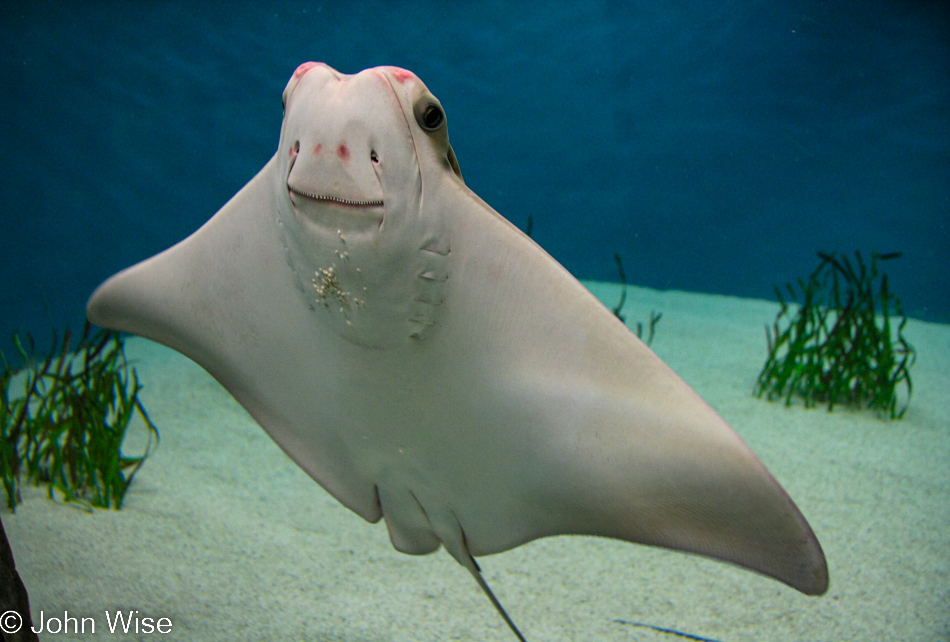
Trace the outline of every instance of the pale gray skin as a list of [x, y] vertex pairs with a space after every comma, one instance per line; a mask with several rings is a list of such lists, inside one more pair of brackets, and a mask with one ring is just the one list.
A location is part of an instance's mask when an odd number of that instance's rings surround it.
[[810, 595], [824, 593], [829, 578], [818, 540], [793, 502], [733, 430], [563, 267], [466, 187], [451, 148], [440, 103], [411, 71], [386, 66], [344, 76], [322, 63], [305, 63], [295, 71], [284, 92], [285, 115], [277, 153], [253, 179], [198, 231], [172, 248], [108, 279], [90, 298], [87, 317], [96, 325], [138, 334], [174, 348], [200, 364], [230, 392], [297, 464], [347, 507], [372, 523], [384, 518], [396, 550], [423, 555], [443, 546], [483, 584], [472, 557], [504, 551], [539, 537], [562, 534], [600, 535], [702, 554], [759, 571]]

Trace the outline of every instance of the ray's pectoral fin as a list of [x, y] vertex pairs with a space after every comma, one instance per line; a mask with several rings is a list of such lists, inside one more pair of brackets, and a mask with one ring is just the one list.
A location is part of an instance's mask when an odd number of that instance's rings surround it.
[[639, 365], [632, 359], [614, 375], [618, 378], [636, 372], [647, 374], [641, 380], [613, 391], [606, 383], [596, 387], [546, 382], [540, 395], [543, 416], [557, 438], [548, 443], [552, 459], [544, 469], [558, 472], [546, 476], [546, 486], [554, 499], [550, 513], [559, 516], [555, 532], [598, 535], [689, 552], [736, 564], [783, 582], [808, 595], [820, 595], [828, 588], [828, 573], [825, 558], [814, 532], [780, 484], [725, 421], [653, 354], [631, 340], [630, 356], [640, 350]]

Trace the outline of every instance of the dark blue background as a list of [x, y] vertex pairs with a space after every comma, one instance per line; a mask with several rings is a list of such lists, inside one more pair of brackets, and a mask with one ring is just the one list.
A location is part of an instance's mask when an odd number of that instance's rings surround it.
[[322, 60], [346, 74], [384, 63], [414, 70], [441, 100], [448, 113], [451, 137], [467, 182], [482, 197], [521, 228], [533, 217], [535, 239], [580, 278], [616, 280], [615, 252], [623, 254], [630, 282], [653, 287], [772, 298], [772, 286], [808, 274], [816, 264], [815, 250], [904, 251], [904, 258], [885, 266], [910, 315], [947, 323], [950, 313], [950, 2], [903, 0], [778, 0], [663, 2], [441, 2], [26, 2], [0, 2], [0, 203], [0, 348], [14, 330], [47, 335], [46, 306], [55, 322], [80, 325], [87, 296], [103, 278], [178, 241], [201, 225], [263, 165], [275, 150], [281, 121], [280, 93], [293, 69], [303, 60]]

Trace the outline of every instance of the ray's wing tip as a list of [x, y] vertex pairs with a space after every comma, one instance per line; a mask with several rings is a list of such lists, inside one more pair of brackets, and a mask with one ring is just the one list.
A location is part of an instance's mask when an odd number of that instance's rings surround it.
[[796, 557], [799, 562], [790, 567], [786, 567], [785, 572], [770, 574], [774, 578], [779, 580], [803, 594], [811, 596], [820, 596], [827, 592], [829, 584], [829, 574], [826, 557], [818, 540], [810, 530], [800, 554]]
[[804, 595], [819, 596], [827, 592], [829, 584], [829, 573], [826, 556], [817, 535], [802, 514], [801, 519], [804, 523], [804, 527], [806, 531], [806, 555], [808, 571], [806, 575], [807, 580], [801, 588], [797, 587]]
[[786, 582], [793, 588], [805, 595], [812, 596], [821, 596], [827, 592], [829, 585], [829, 580], [827, 568], [823, 557], [820, 564], [793, 582]]
[[802, 592], [806, 595], [813, 596], [822, 596], [827, 592], [829, 585], [829, 580], [826, 571], [820, 579], [816, 579], [814, 585], [807, 590]]
[[86, 304], [86, 317], [93, 324], [100, 327], [110, 329], [115, 329], [116, 315], [114, 297], [110, 296], [110, 285], [115, 277], [111, 277], [98, 286], [89, 297]]
[[808, 579], [803, 586], [796, 588], [806, 595], [815, 596], [820, 596], [827, 592], [829, 585], [829, 573], [826, 558], [817, 539], [813, 539], [813, 543], [814, 555]]
[[99, 327], [112, 330], [137, 334], [141, 334], [141, 323], [136, 321], [139, 317], [141, 301], [136, 296], [130, 296], [123, 277], [127, 271], [122, 271], [108, 278], [95, 289], [87, 301], [85, 310], [87, 319], [93, 324]]
[[87, 300], [85, 310], [87, 319], [92, 323], [101, 327], [106, 327], [106, 319], [107, 315], [105, 311], [105, 306], [103, 302], [102, 290], [104, 283], [96, 288]]

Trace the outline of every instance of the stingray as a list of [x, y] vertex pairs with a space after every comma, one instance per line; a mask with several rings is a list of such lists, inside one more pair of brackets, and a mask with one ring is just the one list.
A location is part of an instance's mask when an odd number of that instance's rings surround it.
[[417, 556], [442, 547], [473, 575], [518, 638], [523, 639], [482, 578], [474, 557], [502, 552], [538, 538], [562, 534], [597, 535], [695, 553], [736, 564], [781, 581], [806, 594], [823, 594], [828, 582], [826, 562], [816, 536], [790, 497], [727, 423], [562, 266], [467, 187], [447, 135], [446, 115], [439, 101], [412, 71], [384, 66], [345, 76], [325, 64], [309, 62], [297, 67], [283, 93], [284, 117], [277, 151], [258, 174], [196, 232], [178, 244], [108, 279], [93, 293], [86, 310], [92, 323], [152, 339], [187, 355], [216, 378], [301, 468], [341, 503], [371, 523], [384, 519], [394, 549]]

